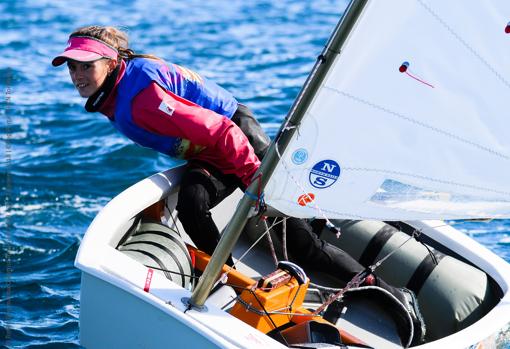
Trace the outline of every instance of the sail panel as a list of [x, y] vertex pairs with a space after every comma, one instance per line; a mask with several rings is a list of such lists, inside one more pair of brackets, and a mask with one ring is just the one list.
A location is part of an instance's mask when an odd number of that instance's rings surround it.
[[423, 219], [510, 218], [510, 126], [507, 106], [510, 100], [510, 2], [503, 0], [480, 1], [476, 0], [402, 0], [380, 1], [371, 0], [368, 4], [306, 112], [299, 129], [290, 143], [266, 188], [266, 202], [286, 214], [302, 217], [319, 217], [324, 214], [331, 218], [395, 220]]

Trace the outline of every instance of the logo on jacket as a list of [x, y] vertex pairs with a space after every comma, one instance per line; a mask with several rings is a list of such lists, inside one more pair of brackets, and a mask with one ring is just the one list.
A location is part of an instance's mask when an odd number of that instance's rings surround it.
[[158, 109], [166, 114], [170, 116], [172, 116], [175, 110], [175, 108], [173, 107], [168, 103], [164, 101], [162, 101]]
[[199, 153], [207, 147], [204, 146], [193, 144], [187, 139], [179, 138], [176, 142], [174, 146], [173, 154], [170, 155], [180, 159], [188, 159], [194, 156]]
[[319, 189], [323, 189], [329, 187], [335, 183], [339, 177], [341, 170], [339, 165], [336, 161], [332, 160], [324, 160], [315, 164], [310, 172], [309, 177], [310, 184], [314, 187]]

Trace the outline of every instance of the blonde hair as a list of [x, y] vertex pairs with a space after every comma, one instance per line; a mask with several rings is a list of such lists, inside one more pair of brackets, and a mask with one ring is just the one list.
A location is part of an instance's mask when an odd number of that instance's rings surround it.
[[133, 50], [129, 48], [129, 41], [127, 33], [113, 26], [87, 26], [76, 29], [73, 33], [71, 33], [69, 37], [84, 36], [92, 37], [99, 40], [116, 49], [119, 53], [119, 57], [126, 60], [141, 57], [141, 58], [160, 59], [159, 57], [149, 54], [136, 54]]

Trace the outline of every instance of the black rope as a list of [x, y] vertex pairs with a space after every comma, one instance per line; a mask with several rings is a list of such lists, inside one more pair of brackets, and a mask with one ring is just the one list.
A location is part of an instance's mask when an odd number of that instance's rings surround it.
[[169, 213], [169, 215], [171, 218], [175, 228], [169, 227], [169, 228], [175, 232], [180, 236], [182, 237], [182, 235], [179, 230], [178, 227], [177, 222], [174, 217], [173, 212], [170, 208], [168, 204], [168, 200], [169, 199], [165, 200], [165, 206]]
[[163, 268], [146, 265], [144, 265], [145, 267], [157, 270], [162, 271], [166, 273], [170, 273], [182, 276], [183, 277], [188, 277], [192, 279], [198, 279], [199, 277], [194, 275], [184, 274], [186, 273], [177, 272], [166, 269]]
[[222, 305], [221, 310], [225, 310], [227, 308], [234, 302], [239, 300], [240, 299], [239, 296], [236, 296], [236, 297], [232, 299], [223, 306]]
[[284, 342], [284, 344], [288, 347], [290, 347], [290, 345], [282, 335], [280, 330], [278, 330], [278, 327], [274, 322], [270, 315], [267, 311], [264, 306], [255, 293], [252, 289], [249, 289], [249, 291], [257, 301], [264, 312], [272, 324], [274, 328], [274, 330], [276, 330]]
[[[201, 277], [178, 272], [177, 272], [162, 268], [146, 265], [144, 265], [145, 267], [150, 268], [161, 271], [188, 277], [195, 279], [199, 279]], [[250, 291], [253, 289], [251, 288], [228, 283], [224, 283], [224, 285], [229, 286], [235, 289]]]
[[416, 241], [423, 245], [427, 250], [432, 260], [436, 266], [440, 263], [439, 262], [435, 254], [425, 242], [424, 243], [420, 237], [421, 235], [421, 231], [420, 234], [419, 234], [414, 237]]

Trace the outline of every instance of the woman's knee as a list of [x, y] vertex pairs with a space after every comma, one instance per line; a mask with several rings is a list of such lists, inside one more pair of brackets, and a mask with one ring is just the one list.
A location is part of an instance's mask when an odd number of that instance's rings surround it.
[[311, 228], [307, 222], [301, 219], [295, 218], [288, 218], [286, 223], [287, 237], [287, 245], [289, 252], [293, 255], [295, 259], [301, 262], [312, 262], [311, 259], [315, 259], [317, 254], [322, 250], [323, 245], [323, 241], [318, 238], [312, 231]]
[[193, 216], [207, 214], [210, 208], [210, 197], [208, 192], [202, 184], [196, 183], [181, 187], [178, 196], [178, 200], [176, 208], [180, 217], [184, 215], [187, 216]]

